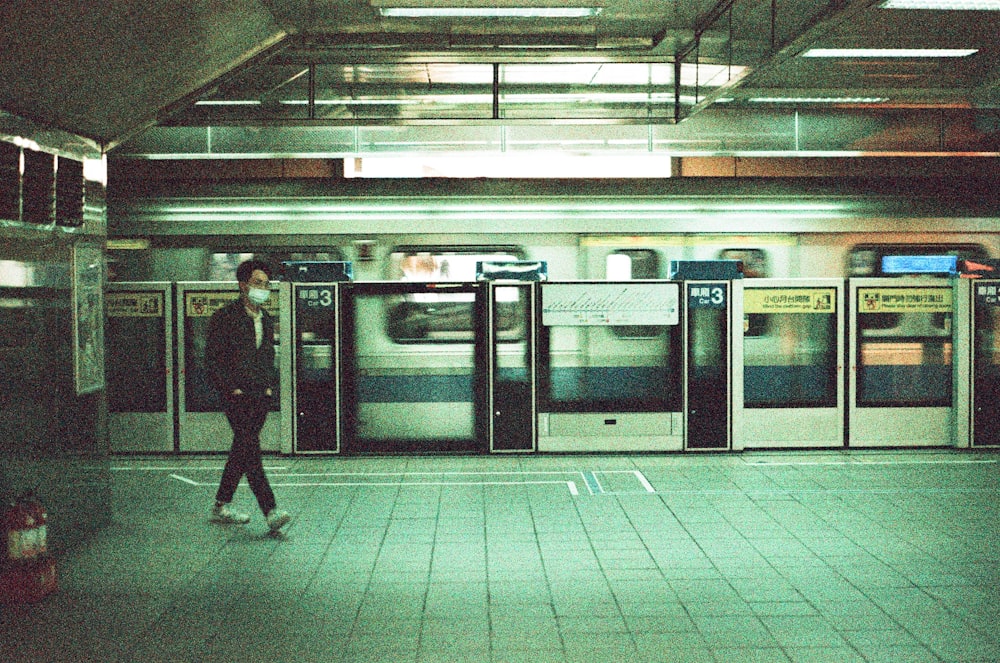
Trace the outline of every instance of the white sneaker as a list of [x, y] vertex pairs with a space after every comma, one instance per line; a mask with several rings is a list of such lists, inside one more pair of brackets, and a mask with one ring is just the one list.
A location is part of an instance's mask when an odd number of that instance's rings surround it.
[[211, 521], [216, 523], [225, 524], [245, 524], [249, 522], [250, 518], [248, 514], [232, 511], [227, 504], [216, 504], [212, 506], [211, 515]]
[[276, 532], [290, 521], [290, 516], [287, 512], [273, 509], [266, 515], [267, 524], [272, 532]]

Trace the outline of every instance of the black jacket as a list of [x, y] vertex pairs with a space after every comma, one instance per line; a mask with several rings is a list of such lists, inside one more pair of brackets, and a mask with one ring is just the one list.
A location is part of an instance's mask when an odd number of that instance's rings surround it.
[[210, 317], [205, 352], [205, 365], [212, 383], [222, 397], [228, 397], [235, 389], [241, 389], [245, 395], [263, 396], [266, 389], [276, 389], [277, 373], [275, 369], [274, 328], [273, 318], [263, 309], [263, 339], [259, 350], [256, 345], [253, 319], [248, 314], [241, 299], [237, 300], [217, 311]]

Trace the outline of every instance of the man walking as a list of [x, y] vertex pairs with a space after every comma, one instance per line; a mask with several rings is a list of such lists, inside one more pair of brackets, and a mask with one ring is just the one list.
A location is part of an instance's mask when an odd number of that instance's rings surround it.
[[233, 440], [211, 513], [212, 522], [244, 524], [250, 521], [249, 515], [231, 510], [229, 506], [241, 477], [245, 475], [272, 532], [276, 532], [291, 520], [289, 514], [276, 508], [275, 498], [263, 468], [259, 435], [265, 421], [276, 380], [273, 319], [261, 306], [269, 299], [269, 266], [261, 261], [249, 260], [239, 264], [236, 275], [241, 295], [237, 300], [214, 313], [209, 322], [205, 356], [205, 363], [211, 381], [222, 399], [224, 412], [233, 431]]

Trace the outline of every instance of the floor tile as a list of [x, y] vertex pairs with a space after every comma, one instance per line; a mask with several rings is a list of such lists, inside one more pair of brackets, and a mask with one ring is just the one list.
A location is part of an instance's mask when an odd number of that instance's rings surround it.
[[[478, 457], [474, 456], [279, 458], [265, 463], [288, 468], [275, 494], [294, 517], [283, 537], [271, 537], [245, 484], [238, 491], [233, 505], [254, 515], [247, 526], [220, 527], [206, 522], [213, 489], [172, 479], [169, 475], [218, 477], [219, 457], [117, 458], [115, 464], [135, 469], [114, 472], [113, 523], [58, 559], [61, 590], [34, 605], [6, 607], [0, 612], [0, 648], [9, 660], [110, 663], [139, 661], [491, 661], [545, 663], [609, 661], [735, 662], [994, 662], [1000, 659], [1000, 640], [991, 627], [1000, 619], [1000, 539], [982, 533], [1000, 531], [996, 453], [976, 452], [977, 463], [968, 463], [969, 453], [944, 450], [835, 451], [696, 455]], [[295, 486], [294, 473], [336, 473], [493, 472], [499, 467], [511, 481], [506, 485], [354, 487]], [[593, 472], [612, 493], [572, 495], [565, 485], [526, 485], [520, 472]], [[610, 471], [640, 471], [655, 492], [630, 493], [626, 479]], [[936, 487], [959, 489], [975, 508]]]

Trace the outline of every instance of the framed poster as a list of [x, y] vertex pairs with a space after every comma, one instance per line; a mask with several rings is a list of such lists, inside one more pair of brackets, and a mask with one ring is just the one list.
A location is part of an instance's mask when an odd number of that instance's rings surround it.
[[104, 305], [103, 301], [104, 257], [103, 250], [99, 245], [77, 244], [73, 247], [72, 265], [74, 360], [75, 381], [77, 394], [85, 394], [103, 389], [105, 385], [104, 360]]

